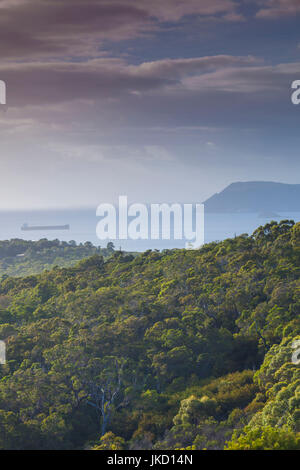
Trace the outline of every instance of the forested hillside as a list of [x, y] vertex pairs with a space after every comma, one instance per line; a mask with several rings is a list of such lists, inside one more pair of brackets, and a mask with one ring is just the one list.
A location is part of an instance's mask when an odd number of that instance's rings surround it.
[[300, 368], [292, 359], [294, 341], [300, 338], [300, 225], [285, 221], [261, 227], [250, 238], [246, 235], [207, 245], [198, 250], [149, 251], [135, 257], [118, 252], [106, 261], [97, 254], [70, 268], [56, 268], [49, 272], [22, 278], [4, 278], [0, 284], [0, 339], [5, 340], [7, 348], [7, 364], [0, 366], [0, 449], [224, 449], [300, 449]]
[[77, 263], [78, 261], [96, 254], [102, 255], [105, 259], [113, 253], [113, 245], [110, 243], [107, 248], [101, 248], [93, 246], [89, 241], [83, 244], [78, 244], [74, 241], [67, 242], [56, 240], [52, 240], [42, 239], [38, 241], [28, 241], [20, 239], [13, 239], [6, 241], [0, 241], [0, 277], [4, 275], [15, 276], [22, 276], [41, 273], [45, 270], [51, 269], [56, 266], [61, 267], [68, 267]]

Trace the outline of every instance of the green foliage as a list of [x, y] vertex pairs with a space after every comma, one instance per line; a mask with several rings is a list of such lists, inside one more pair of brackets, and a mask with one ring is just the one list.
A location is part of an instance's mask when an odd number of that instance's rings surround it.
[[226, 450], [300, 450], [300, 434], [296, 435], [289, 430], [278, 428], [272, 428], [271, 426], [263, 427], [255, 427], [253, 428], [248, 426], [240, 436], [238, 437], [234, 434], [232, 441], [227, 445]]
[[[274, 448], [298, 445], [299, 421], [299, 366], [292, 363], [292, 342], [300, 333], [300, 274], [299, 225], [285, 220], [281, 224], [272, 223], [258, 229], [252, 237], [242, 236], [207, 245], [199, 250], [184, 250], [148, 251], [137, 256], [116, 252], [109, 246], [104, 253], [90, 246], [76, 247], [72, 244], [64, 247], [72, 260], [85, 258], [73, 266], [54, 269], [37, 274], [32, 246], [30, 258], [33, 268], [30, 276], [18, 278], [3, 276], [0, 285], [0, 339], [7, 343], [7, 363], [0, 368], [0, 449], [80, 449], [84, 448], [175, 449], [222, 449], [229, 440], [228, 447], [236, 445], [263, 446]], [[62, 250], [61, 243], [42, 241], [38, 250]], [[2, 258], [11, 258], [18, 252], [5, 252], [0, 250]], [[263, 438], [260, 444], [255, 442], [259, 439], [257, 428], [261, 430]], [[12, 262], [11, 269], [21, 269]], [[7, 241], [1, 248], [8, 249]]]
[[100, 438], [100, 443], [91, 448], [93, 449], [91, 450], [125, 450], [125, 441], [123, 438], [116, 436], [111, 432], [109, 432]]
[[74, 265], [80, 260], [95, 255], [100, 255], [106, 258], [114, 254], [114, 247], [112, 243], [108, 243], [107, 248], [94, 247], [90, 242], [77, 245], [75, 241], [66, 242], [57, 240], [50, 241], [46, 239], [42, 239], [36, 242], [19, 239], [12, 239], [14, 240], [0, 242], [0, 276], [22, 276], [41, 273], [45, 270], [49, 270], [55, 267], [69, 267]]
[[274, 345], [268, 353], [262, 366], [255, 376], [256, 381], [265, 392], [269, 400], [262, 411], [253, 417], [250, 424], [265, 426], [269, 425], [282, 427], [285, 426], [296, 432], [300, 432], [300, 366], [291, 362], [293, 351], [292, 345], [297, 338], [290, 340], [286, 337], [280, 345]]

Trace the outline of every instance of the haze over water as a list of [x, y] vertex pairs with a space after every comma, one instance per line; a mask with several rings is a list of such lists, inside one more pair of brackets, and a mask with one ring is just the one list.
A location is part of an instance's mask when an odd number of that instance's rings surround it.
[[[94, 245], [104, 247], [108, 241], [98, 240], [96, 233], [96, 227], [100, 218], [96, 216], [96, 209], [80, 209], [20, 211], [0, 211], [0, 239], [5, 240], [14, 238], [18, 238], [28, 240], [38, 240], [42, 238], [46, 238], [50, 240], [57, 239], [64, 241], [74, 240], [78, 243], [83, 243], [90, 240]], [[258, 213], [221, 214], [205, 213], [205, 243], [230, 238], [243, 233], [252, 234], [257, 227], [265, 224], [273, 220], [279, 221], [286, 219], [291, 219], [296, 222], [300, 221], [300, 212], [282, 212], [276, 217], [260, 217]], [[185, 240], [181, 241], [175, 240], [127, 240], [125, 241], [113, 240], [117, 249], [121, 246], [123, 250], [134, 251], [142, 251], [149, 249], [183, 248], [185, 245]], [[25, 232], [21, 230], [21, 226], [25, 223], [32, 225], [59, 225], [70, 224], [70, 230], [33, 231]]]

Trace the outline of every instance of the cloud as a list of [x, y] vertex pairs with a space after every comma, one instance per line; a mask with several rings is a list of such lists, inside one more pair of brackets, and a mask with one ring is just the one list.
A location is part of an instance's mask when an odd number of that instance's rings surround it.
[[117, 41], [134, 38], [155, 31], [165, 22], [175, 23], [190, 15], [198, 15], [204, 17], [214, 16], [229, 21], [237, 20], [239, 15], [236, 11], [236, 3], [231, 0], [188, 0], [151, 0], [84, 0], [84, 6], [82, 0], [0, 0], [0, 58], [19, 59], [49, 57], [80, 57], [84, 56], [97, 57], [101, 56], [101, 49], [106, 41]]
[[[254, 63], [253, 66], [239, 67], [218, 68], [217, 70], [193, 77], [188, 77], [183, 80], [183, 86], [191, 90], [200, 90], [204, 91], [213, 90], [216, 92], [252, 94], [258, 94], [262, 92], [266, 94], [273, 94], [276, 101], [277, 96], [274, 92], [287, 94], [294, 76], [299, 72], [300, 62], [294, 63], [280, 64], [272, 66], [263, 64], [258, 66]], [[261, 100], [261, 93], [259, 96]]]
[[205, 81], [205, 76], [211, 76], [218, 71], [234, 70], [259, 63], [253, 56], [239, 57], [225, 55], [186, 59], [168, 59], [143, 63], [135, 66], [127, 64], [124, 60], [107, 58], [95, 59], [84, 62], [55, 62], [5, 63], [0, 66], [0, 75], [7, 84], [8, 92], [7, 100], [10, 107], [51, 105], [80, 100], [90, 100], [91, 103], [101, 100], [116, 102], [123, 96], [135, 95], [137, 99], [145, 93], [162, 93], [175, 88], [190, 87], [192, 82], [196, 83], [198, 78]]
[[142, 27], [144, 31], [153, 23], [147, 12], [127, 3], [106, 2], [93, 0], [86, 0], [84, 7], [78, 0], [24, 0], [26, 1], [6, 6], [1, 9], [0, 22], [0, 56], [10, 58], [43, 57], [47, 56], [62, 57], [66, 54], [70, 56], [81, 56], [86, 54], [99, 55], [99, 43], [105, 39], [116, 40], [127, 39], [139, 34]]
[[197, 75], [221, 68], [225, 68], [236, 65], [239, 66], [247, 65], [257, 63], [258, 59], [251, 56], [244, 57], [227, 55], [218, 55], [216, 56], [211, 56], [183, 59], [166, 59], [143, 63], [137, 66], [130, 66], [129, 70], [140, 77], [158, 77], [171, 80], [177, 80], [186, 76], [193, 75]]
[[203, 16], [220, 15], [233, 14], [236, 10], [236, 3], [231, 0], [188, 0], [190, 1], [182, 0], [164, 0], [163, 2], [160, 0], [153, 0], [150, 2], [147, 0], [135, 0], [128, 3], [140, 6], [148, 11], [149, 15], [155, 17], [161, 21], [178, 21], [183, 17], [189, 15], [199, 15]]
[[44, 63], [40, 62], [9, 64], [0, 66], [0, 75], [7, 85], [8, 91], [8, 106], [15, 107], [30, 105], [40, 106], [46, 104], [61, 103], [77, 100], [95, 100], [104, 99], [117, 100], [119, 96], [136, 91], [143, 92], [160, 88], [172, 81], [161, 76], [147, 75], [141, 76], [132, 70], [122, 61], [118, 59], [96, 59], [85, 62], [77, 63], [56, 62]]
[[152, 162], [156, 161], [163, 162], [169, 162], [173, 161], [173, 157], [168, 150], [161, 146], [155, 145], [146, 145], [142, 146], [130, 145], [117, 145], [85, 144], [83, 143], [75, 145], [62, 143], [53, 143], [48, 144], [47, 149], [60, 156], [65, 162], [78, 162], [82, 161], [88, 163], [96, 164], [100, 162], [110, 161], [114, 160], [120, 162], [125, 160], [133, 162], [144, 161]]
[[300, 4], [299, 0], [264, 0], [260, 2], [262, 6], [259, 10], [256, 15], [257, 18], [266, 19], [275, 19], [288, 16], [292, 16], [300, 14]]
[[[74, 146], [82, 142], [88, 142], [90, 159], [97, 158], [94, 145], [113, 145], [117, 142], [121, 144], [150, 146], [169, 141], [180, 143], [181, 137], [198, 140], [204, 134], [226, 127], [253, 127], [273, 120], [286, 109], [291, 120], [295, 111], [290, 106], [290, 86], [300, 68], [300, 62], [270, 65], [252, 56], [240, 56], [221, 55], [183, 59], [168, 59], [146, 62], [136, 65], [129, 64], [125, 59], [103, 58], [89, 60], [85, 62], [61, 62], [1, 63], [0, 75], [7, 82], [8, 96], [8, 111], [3, 118], [7, 124], [4, 131], [9, 135], [9, 126], [18, 128], [18, 132], [28, 136], [47, 134], [50, 140], [66, 139]], [[151, 158], [159, 153], [154, 151]], [[207, 137], [205, 141], [214, 141]]]

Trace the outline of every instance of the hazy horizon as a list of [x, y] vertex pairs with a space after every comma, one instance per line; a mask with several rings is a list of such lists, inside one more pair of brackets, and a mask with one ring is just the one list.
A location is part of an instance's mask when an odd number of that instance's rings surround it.
[[[44, 211], [63, 211], [68, 210], [72, 211], [81, 210], [96, 210], [97, 206], [90, 204], [84, 205], [74, 205], [64, 206], [60, 205], [54, 206], [48, 205], [50, 206], [45, 205], [41, 206], [35, 205], [32, 207], [28, 206], [10, 207], [0, 207], [0, 212], [11, 212]], [[163, 201], [158, 200], [157, 201], [155, 197], [150, 200], [141, 200], [137, 201], [133, 199], [127, 201], [130, 203], [139, 202], [143, 204], [160, 203], [165, 203], [169, 204], [176, 203], [182, 204], [187, 203], [205, 203], [206, 199], [204, 200], [200, 198], [196, 200], [175, 200], [167, 199]], [[247, 180], [243, 181], [233, 181], [224, 187], [219, 188], [212, 194], [208, 195], [207, 200], [214, 195], [220, 193], [231, 185], [239, 183], [270, 183], [288, 185], [293, 186], [300, 185], [300, 183], [287, 183], [280, 181], [260, 181], [262, 180], [250, 181]], [[108, 202], [117, 206], [118, 206], [118, 199], [121, 194], [116, 196], [111, 200], [99, 201], [100, 203], [104, 202]], [[300, 212], [300, 206], [299, 209]]]

